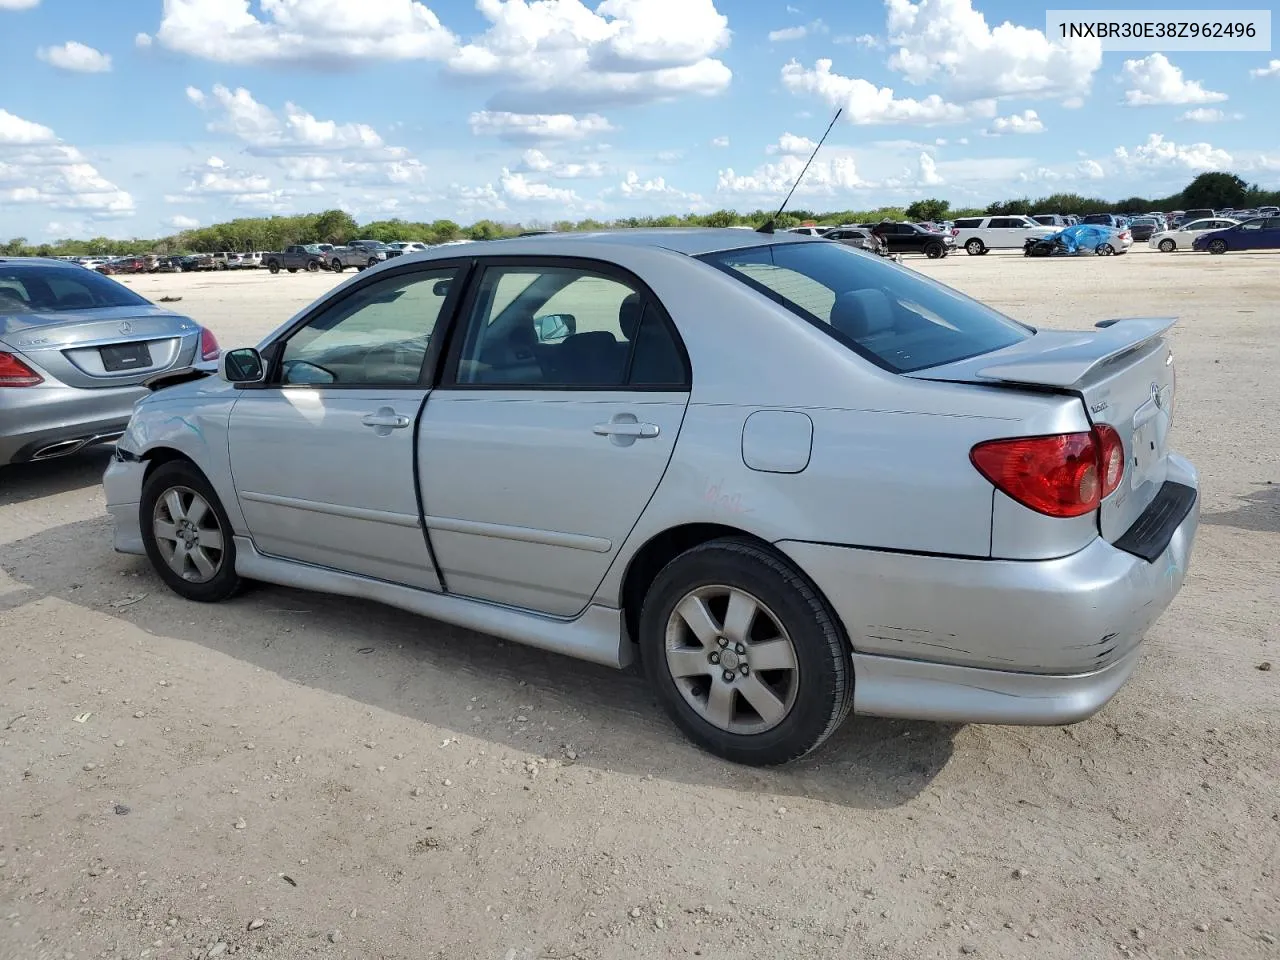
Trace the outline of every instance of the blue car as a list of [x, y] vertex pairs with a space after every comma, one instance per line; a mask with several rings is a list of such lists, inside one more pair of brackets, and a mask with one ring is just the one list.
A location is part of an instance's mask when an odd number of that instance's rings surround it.
[[1196, 237], [1192, 243], [1193, 250], [1202, 251], [1206, 250], [1213, 254], [1223, 254], [1229, 250], [1236, 251], [1280, 249], [1280, 216], [1270, 216], [1251, 219], [1225, 229], [1209, 232]]

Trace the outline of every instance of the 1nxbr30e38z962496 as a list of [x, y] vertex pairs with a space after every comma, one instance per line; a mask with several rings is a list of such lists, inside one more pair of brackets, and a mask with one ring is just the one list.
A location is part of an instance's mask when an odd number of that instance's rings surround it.
[[816, 748], [851, 712], [952, 721], [1050, 724], [1080, 721], [1102, 707], [1135, 669], [1142, 635], [1181, 587], [1198, 521], [1197, 472], [1169, 447], [1175, 385], [1165, 319], [1122, 320], [1074, 334], [1033, 329], [885, 259], [828, 240], [733, 230], [634, 230], [466, 244], [398, 257], [346, 281], [252, 348], [228, 351], [219, 374], [160, 389], [140, 403], [104, 480], [118, 550], [146, 554], [171, 588], [197, 601], [229, 598], [246, 578], [364, 597], [550, 650], [622, 667], [639, 659], [670, 716], [698, 745], [744, 763], [783, 763]]

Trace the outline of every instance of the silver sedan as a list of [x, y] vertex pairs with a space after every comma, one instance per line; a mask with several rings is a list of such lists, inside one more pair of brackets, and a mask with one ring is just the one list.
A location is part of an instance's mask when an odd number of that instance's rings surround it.
[[104, 479], [118, 551], [147, 555], [165, 583], [192, 601], [227, 600], [246, 578], [376, 600], [466, 627], [620, 668], [639, 660], [670, 716], [696, 744], [733, 761], [765, 765], [799, 758], [828, 738], [849, 712], [959, 722], [1055, 724], [1079, 721], [1103, 707], [1136, 668], [1143, 634], [1182, 585], [1200, 513], [1196, 470], [1169, 447], [1176, 384], [1165, 319], [1106, 321], [1083, 333], [1032, 329], [894, 263], [828, 240], [729, 229], [625, 231], [465, 244], [397, 258], [342, 284], [253, 347], [226, 352], [218, 376], [161, 389], [139, 404]]
[[88, 445], [113, 441], [124, 432], [136, 400], [149, 394], [143, 380], [195, 364], [216, 361], [220, 350], [212, 333], [189, 318], [157, 306], [115, 280], [74, 263], [44, 258], [0, 258], [0, 467], [10, 463], [48, 459], [73, 453]]

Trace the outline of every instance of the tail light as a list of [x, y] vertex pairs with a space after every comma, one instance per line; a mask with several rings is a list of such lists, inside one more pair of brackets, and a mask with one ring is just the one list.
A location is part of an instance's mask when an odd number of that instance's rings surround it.
[[1102, 424], [1087, 432], [988, 441], [973, 447], [970, 456], [971, 462], [994, 486], [1019, 503], [1048, 516], [1063, 518], [1080, 516], [1098, 509], [1102, 500], [1117, 489], [1124, 474], [1125, 458], [1121, 439], [1112, 427]]
[[0, 387], [28, 387], [35, 386], [43, 382], [43, 378], [19, 358], [10, 353], [0, 352]]
[[207, 328], [202, 327], [200, 339], [200, 355], [202, 360], [206, 361], [217, 360], [220, 356], [221, 351], [220, 346], [214, 334]]

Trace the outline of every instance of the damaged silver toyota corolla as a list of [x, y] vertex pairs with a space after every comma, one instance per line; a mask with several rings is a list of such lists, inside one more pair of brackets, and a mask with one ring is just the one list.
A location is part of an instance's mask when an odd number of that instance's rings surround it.
[[457, 245], [399, 258], [347, 280], [253, 348], [228, 351], [218, 374], [160, 387], [139, 405], [104, 480], [118, 550], [148, 555], [161, 577], [182, 596], [207, 602], [231, 597], [243, 578], [371, 599], [510, 639], [619, 667], [638, 657], [668, 713], [698, 745], [731, 760], [768, 765], [804, 756], [853, 713], [966, 722], [1061, 724], [1100, 710], [1135, 669], [1143, 634], [1181, 588], [1199, 517], [1197, 472], [1169, 448], [1175, 389], [1168, 319], [1105, 321], [1083, 333], [1036, 330], [896, 264], [832, 241], [734, 230], [633, 230]]

